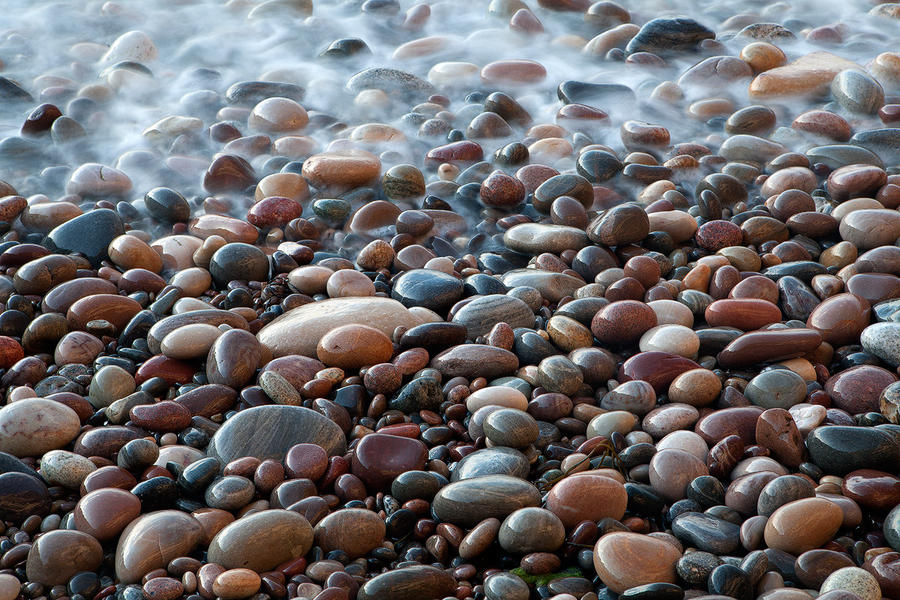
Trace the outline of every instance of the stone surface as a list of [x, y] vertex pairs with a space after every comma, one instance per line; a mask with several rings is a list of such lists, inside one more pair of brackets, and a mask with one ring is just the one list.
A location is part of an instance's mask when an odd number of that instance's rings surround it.
[[173, 510], [163, 510], [145, 514], [128, 525], [120, 536], [115, 554], [115, 567], [116, 577], [123, 583], [137, 583], [146, 573], [165, 566], [174, 558], [186, 555], [194, 549], [200, 541], [202, 533], [202, 525], [189, 514]]
[[287, 312], [261, 329], [257, 336], [260, 343], [270, 349], [276, 357], [294, 354], [315, 357], [317, 345], [324, 335], [338, 326], [350, 324], [360, 324], [377, 329], [389, 337], [397, 326], [411, 328], [420, 324], [419, 319], [400, 303], [395, 300], [378, 298], [352, 298], [336, 298], [304, 305]]
[[674, 584], [677, 580], [675, 566], [681, 554], [672, 543], [648, 536], [629, 532], [614, 532], [601, 537], [594, 549], [594, 566], [603, 583], [616, 593], [621, 593], [628, 589], [645, 584], [662, 582]]
[[272, 405], [255, 407], [240, 412], [226, 421], [213, 437], [207, 449], [208, 455], [217, 458], [225, 464], [237, 458], [252, 456], [262, 460], [270, 458], [281, 460], [290, 448], [297, 443], [312, 443], [322, 446], [330, 455], [343, 453], [346, 442], [342, 431], [334, 422], [312, 410], [297, 406]]
[[260, 573], [274, 569], [278, 565], [290, 561], [306, 554], [313, 542], [313, 531], [308, 521], [302, 515], [286, 510], [265, 510], [241, 518], [226, 526], [217, 533], [210, 544], [208, 552], [209, 561], [229, 569], [246, 568]]
[[25, 567], [28, 580], [50, 586], [65, 584], [75, 574], [82, 571], [94, 571], [99, 567], [103, 559], [103, 551], [98, 541], [90, 535], [78, 531], [56, 530], [47, 533], [37, 538], [29, 550]]
[[366, 582], [359, 590], [356, 600], [419, 600], [425, 597], [441, 598], [451, 594], [455, 588], [455, 581], [451, 575], [445, 571], [431, 566], [422, 565], [397, 569], [380, 575]]
[[517, 509], [540, 505], [540, 493], [532, 484], [524, 480], [504, 475], [491, 475], [482, 477], [455, 482], [441, 489], [435, 497], [431, 507], [435, 514], [441, 520], [465, 527], [472, 527], [484, 519], [491, 517], [503, 519]]
[[61, 403], [41, 398], [27, 398], [3, 407], [0, 411], [0, 451], [5, 452], [17, 457], [40, 456], [48, 451], [63, 448], [78, 435], [80, 428], [80, 421], [75, 411]]

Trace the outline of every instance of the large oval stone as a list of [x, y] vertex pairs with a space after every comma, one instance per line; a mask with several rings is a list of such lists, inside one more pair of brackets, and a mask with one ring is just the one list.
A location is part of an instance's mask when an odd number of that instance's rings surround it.
[[297, 354], [310, 357], [316, 357], [316, 346], [325, 334], [338, 326], [350, 324], [360, 324], [375, 328], [389, 337], [398, 326], [410, 328], [420, 324], [420, 320], [397, 300], [377, 297], [347, 297], [329, 299], [304, 305], [292, 310], [277, 318], [260, 330], [257, 336], [260, 343], [269, 348], [276, 357]]
[[351, 465], [351, 472], [372, 488], [382, 489], [388, 488], [395, 477], [406, 471], [424, 469], [428, 453], [427, 447], [419, 440], [399, 436], [373, 433], [363, 437], [356, 446]]
[[360, 588], [356, 600], [414, 600], [437, 599], [452, 595], [456, 587], [456, 581], [447, 571], [430, 566], [419, 565], [386, 572], [368, 581]]
[[881, 429], [850, 426], [822, 426], [813, 430], [807, 438], [807, 445], [812, 461], [829, 474], [842, 475], [860, 469], [880, 469], [887, 465], [900, 464], [900, 442], [897, 435]]
[[484, 519], [492, 517], [502, 519], [520, 508], [540, 506], [541, 496], [537, 488], [527, 481], [506, 475], [491, 475], [452, 483], [439, 490], [432, 503], [432, 510], [438, 519], [468, 528], [473, 527]]
[[843, 513], [837, 504], [822, 498], [803, 498], [786, 504], [780, 507], [768, 518], [764, 533], [766, 546], [796, 555], [821, 546], [833, 538], [843, 522]]
[[10, 470], [0, 475], [0, 517], [6, 520], [21, 521], [32, 515], [44, 516], [51, 510], [51, 499], [47, 487], [37, 474], [32, 475], [25, 472], [14, 471], [15, 466], [9, 464], [9, 459], [16, 460], [7, 454], [2, 454], [0, 457], [9, 457], [2, 466]]
[[261, 460], [270, 459], [281, 460], [292, 446], [299, 443], [311, 443], [321, 446], [331, 455], [342, 454], [346, 448], [346, 441], [343, 432], [337, 424], [313, 410], [297, 406], [279, 405], [264, 405], [240, 411], [224, 423], [213, 437], [207, 449], [207, 455], [218, 458], [223, 465], [235, 459], [250, 456]]
[[224, 333], [217, 338], [210, 349], [207, 358], [206, 372], [209, 383], [229, 386], [235, 389], [240, 389], [251, 379], [260, 361], [261, 349], [258, 341], [250, 332], [239, 329], [232, 329]]
[[73, 522], [76, 529], [92, 536], [101, 541], [105, 541], [115, 538], [132, 521], [140, 515], [141, 507], [141, 502], [135, 495], [128, 491], [111, 487], [107, 487], [92, 491], [83, 496], [76, 506], [73, 516]]
[[462, 344], [445, 350], [433, 358], [430, 365], [448, 377], [462, 376], [472, 379], [479, 377], [490, 379], [512, 373], [519, 365], [519, 361], [516, 355], [509, 351], [501, 348], [479, 344]]
[[39, 398], [26, 398], [0, 408], [0, 452], [5, 452], [17, 457], [39, 457], [48, 451], [63, 448], [79, 434], [80, 422], [77, 412], [60, 402]]
[[681, 554], [673, 543], [637, 533], [619, 531], [607, 534], [600, 538], [594, 549], [594, 566], [603, 583], [616, 593], [621, 593], [631, 588], [652, 583], [675, 583], [677, 579], [675, 566]]
[[188, 555], [199, 543], [203, 534], [203, 526], [189, 514], [175, 510], [163, 510], [146, 514], [134, 521], [122, 532], [116, 549], [115, 564], [116, 577], [122, 583], [136, 583], [147, 573], [152, 570], [165, 567], [173, 558]]
[[628, 495], [622, 483], [611, 478], [601, 475], [580, 474], [567, 477], [555, 485], [548, 494], [545, 503], [547, 509], [556, 514], [567, 528], [573, 527], [583, 520], [598, 521], [607, 517], [618, 520], [623, 517], [628, 501]]
[[497, 322], [505, 322], [513, 328], [534, 326], [534, 314], [523, 300], [510, 296], [498, 294], [491, 294], [471, 301], [457, 311], [453, 317], [452, 322], [464, 325], [467, 329], [467, 338], [473, 340], [480, 336], [487, 334]]
[[861, 297], [847, 293], [842, 293], [828, 298], [821, 302], [812, 312], [807, 320], [807, 326], [820, 332], [824, 340], [836, 347], [856, 342], [864, 328], [869, 324], [870, 314], [869, 303]]
[[273, 509], [250, 514], [227, 525], [215, 536], [209, 546], [208, 557], [209, 562], [221, 565], [227, 569], [245, 568], [258, 572], [265, 572], [273, 569], [278, 565], [305, 555], [313, 543], [313, 530], [306, 518], [299, 513], [280, 509]]
[[317, 523], [314, 531], [315, 543], [327, 553], [337, 550], [344, 552], [352, 559], [364, 556], [381, 545], [385, 538], [386, 528], [385, 522], [373, 511], [355, 508], [338, 510], [328, 515]]
[[103, 561], [103, 551], [99, 542], [93, 537], [83, 532], [59, 529], [45, 533], [36, 539], [29, 552], [26, 564], [26, 571], [29, 581], [40, 583], [49, 586], [64, 585], [75, 574], [82, 571], [95, 571]]

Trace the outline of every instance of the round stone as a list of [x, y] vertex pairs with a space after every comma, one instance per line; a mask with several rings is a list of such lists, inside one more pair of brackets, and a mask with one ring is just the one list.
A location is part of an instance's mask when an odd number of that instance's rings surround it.
[[646, 332], [657, 325], [656, 313], [648, 306], [642, 302], [631, 300], [621, 300], [609, 304], [598, 312], [591, 322], [591, 328], [597, 339], [604, 343], [619, 345], [626, 345], [637, 341]]
[[504, 475], [490, 475], [488, 476], [454, 482], [439, 490], [432, 503], [432, 510], [440, 520], [464, 527], [473, 527], [484, 519], [491, 517], [503, 519], [519, 508], [540, 506], [541, 495], [535, 486], [524, 480]]
[[825, 594], [832, 591], [842, 591], [851, 593], [863, 600], [879, 600], [881, 596], [881, 590], [877, 580], [872, 574], [858, 567], [851, 566], [839, 569], [827, 577], [820, 588], [820, 594]]
[[81, 424], [77, 413], [63, 403], [41, 398], [26, 398], [0, 408], [0, 452], [5, 452], [17, 457], [41, 457], [45, 452], [62, 448], [71, 442], [78, 435]]
[[765, 542], [770, 547], [797, 555], [808, 550], [820, 547], [832, 538], [841, 526], [844, 514], [836, 504], [821, 498], [804, 498], [781, 506], [770, 517], [765, 528]]
[[80, 531], [64, 530], [49, 531], [37, 538], [29, 551], [25, 567], [28, 580], [48, 586], [64, 585], [76, 573], [84, 571], [93, 571], [99, 568], [103, 560], [103, 549], [94, 537]]
[[141, 511], [141, 501], [129, 491], [109, 487], [95, 490], [88, 493], [80, 499], [73, 514], [73, 522], [76, 529], [88, 534], [101, 541], [107, 541], [115, 538], [123, 531], [125, 527], [138, 517]]
[[753, 378], [744, 390], [744, 394], [753, 404], [767, 408], [782, 408], [787, 409], [803, 401], [806, 397], [807, 392], [806, 383], [802, 377], [795, 372], [785, 369], [774, 369], [762, 373]]
[[514, 554], [528, 554], [534, 552], [554, 552], [564, 543], [566, 530], [560, 519], [552, 512], [546, 509], [535, 507], [528, 507], [517, 510], [509, 515], [502, 523], [498, 535], [498, 541], [503, 549]]
[[439, 271], [427, 269], [415, 269], [404, 273], [395, 281], [391, 290], [391, 297], [399, 301], [406, 307], [421, 306], [440, 313], [444, 313], [462, 297], [464, 285], [462, 280], [452, 275]]
[[313, 542], [313, 530], [306, 518], [300, 514], [290, 511], [273, 509], [254, 513], [237, 520], [226, 526], [216, 534], [209, 546], [208, 555], [209, 562], [221, 565], [228, 569], [246, 568], [259, 573], [274, 569], [278, 565], [293, 560], [306, 554]]
[[595, 569], [603, 583], [617, 594], [635, 587], [652, 583], [675, 583], [677, 579], [675, 567], [682, 553], [670, 542], [642, 534], [627, 532], [614, 532], [602, 536], [595, 546], [593, 556]]
[[216, 283], [220, 288], [225, 287], [230, 282], [235, 280], [248, 281], [267, 281], [269, 269], [269, 259], [258, 247], [249, 244], [236, 242], [234, 243], [226, 244], [217, 250], [210, 259], [209, 270]]
[[538, 425], [534, 418], [526, 412], [514, 409], [500, 409], [490, 414], [485, 420], [483, 426], [486, 437], [493, 445], [520, 448], [528, 446], [538, 440], [539, 430]]
[[253, 457], [263, 460], [271, 458], [280, 461], [295, 444], [312, 443], [320, 446], [330, 455], [343, 454], [346, 442], [343, 432], [334, 422], [313, 410], [298, 406], [268, 405], [242, 410], [226, 421], [216, 432], [207, 449], [207, 454], [220, 460], [223, 465], [239, 458]]
[[668, 449], [656, 453], [651, 460], [649, 472], [650, 482], [656, 492], [668, 500], [676, 501], [685, 497], [688, 484], [697, 477], [709, 474], [707, 466], [695, 456], [682, 450], [674, 449]]
[[389, 338], [379, 330], [365, 325], [344, 325], [330, 331], [322, 337], [317, 346], [317, 356], [325, 365], [337, 367], [348, 370], [390, 361], [393, 354], [393, 347]]
[[558, 516], [568, 530], [584, 520], [599, 521], [608, 517], [620, 521], [624, 515], [628, 500], [628, 496], [624, 486], [613, 478], [599, 475], [593, 475], [589, 472], [567, 477], [553, 486], [546, 498], [545, 507]]

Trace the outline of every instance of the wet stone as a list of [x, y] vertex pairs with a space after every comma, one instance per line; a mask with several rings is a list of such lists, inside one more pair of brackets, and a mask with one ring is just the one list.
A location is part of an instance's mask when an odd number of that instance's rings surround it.
[[451, 481], [455, 482], [468, 479], [472, 479], [488, 475], [506, 475], [522, 479], [526, 478], [530, 470], [530, 465], [524, 454], [515, 448], [501, 447], [479, 449], [460, 460], [451, 474]]
[[651, 52], [663, 55], [669, 53], [695, 49], [702, 40], [715, 38], [714, 33], [696, 21], [687, 18], [669, 19], [659, 18], [646, 23], [632, 40], [628, 44], [626, 49], [628, 53], [645, 52]]
[[298, 443], [314, 443], [323, 447], [330, 453], [343, 453], [345, 442], [342, 431], [334, 422], [310, 409], [294, 406], [260, 406], [239, 412], [218, 429], [207, 449], [208, 455], [217, 458], [224, 464], [241, 457], [253, 456], [262, 460], [269, 458], [280, 460], [292, 446]]
[[111, 241], [124, 233], [124, 227], [121, 219], [115, 212], [108, 209], [99, 209], [74, 218], [53, 229], [47, 236], [43, 243], [52, 250], [60, 252], [79, 252], [85, 255], [94, 266], [99, 266], [100, 261], [108, 258], [107, 249]]
[[680, 515], [672, 522], [672, 530], [675, 536], [692, 546], [704, 551], [719, 555], [726, 555], [735, 551], [740, 545], [739, 533], [740, 529], [738, 525], [707, 515], [689, 512]]
[[422, 306], [441, 313], [450, 308], [463, 295], [463, 282], [454, 276], [444, 273], [427, 269], [415, 269], [405, 273], [398, 278], [392, 287], [391, 296], [407, 307]]

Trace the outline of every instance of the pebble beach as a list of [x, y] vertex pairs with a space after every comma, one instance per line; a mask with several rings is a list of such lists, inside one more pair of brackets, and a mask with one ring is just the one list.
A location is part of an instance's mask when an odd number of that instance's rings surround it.
[[3, 0], [0, 21], [0, 600], [900, 600], [900, 4], [874, 1], [624, 0]]

